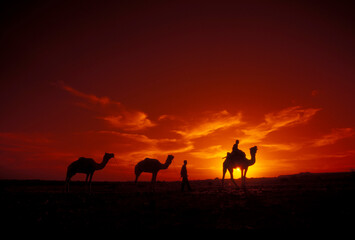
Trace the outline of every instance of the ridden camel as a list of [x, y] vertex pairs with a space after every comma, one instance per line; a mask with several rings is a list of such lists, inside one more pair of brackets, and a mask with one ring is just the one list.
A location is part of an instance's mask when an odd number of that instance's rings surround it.
[[231, 179], [235, 186], [238, 187], [233, 177], [233, 169], [235, 168], [239, 168], [241, 172], [241, 174], [242, 186], [246, 186], [245, 185], [246, 174], [249, 166], [254, 165], [256, 160], [255, 158], [257, 150], [257, 146], [253, 146], [255, 147], [250, 148], [251, 161], [246, 158], [247, 157], [234, 159], [230, 157], [227, 157], [225, 161], [223, 163], [223, 170], [222, 185], [223, 188], [224, 184], [224, 180], [227, 169], [228, 169], [229, 173], [230, 173]]
[[73, 162], [69, 165], [67, 169], [66, 184], [66, 191], [69, 192], [69, 183], [71, 178], [77, 173], [85, 173], [86, 175], [86, 184], [88, 181], [88, 177], [89, 179], [89, 190], [91, 193], [91, 185], [92, 177], [94, 173], [96, 170], [100, 170], [104, 168], [110, 159], [114, 157], [114, 153], [105, 153], [105, 154], [101, 163], [97, 163], [91, 158], [87, 158], [81, 157], [77, 160]]
[[146, 158], [143, 160], [137, 163], [135, 167], [135, 174], [136, 176], [135, 183], [137, 183], [139, 177], [142, 172], [145, 172], [152, 173], [152, 177], [151, 184], [153, 191], [155, 185], [157, 174], [161, 169], [167, 169], [172, 162], [172, 161], [174, 157], [173, 155], [168, 155], [168, 156], [165, 163], [163, 164], [159, 162], [160, 161], [156, 159]]

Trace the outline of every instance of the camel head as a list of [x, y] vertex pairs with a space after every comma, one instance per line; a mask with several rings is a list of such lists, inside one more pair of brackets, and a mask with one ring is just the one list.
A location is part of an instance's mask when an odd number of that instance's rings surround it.
[[105, 153], [104, 158], [105, 159], [107, 159], [107, 161], [112, 158], [114, 158], [114, 153]]
[[250, 153], [251, 155], [255, 155], [258, 149], [257, 146], [252, 147], [250, 149]]
[[171, 164], [174, 157], [173, 155], [168, 155], [166, 162], [166, 164], [170, 164], [169, 165]]

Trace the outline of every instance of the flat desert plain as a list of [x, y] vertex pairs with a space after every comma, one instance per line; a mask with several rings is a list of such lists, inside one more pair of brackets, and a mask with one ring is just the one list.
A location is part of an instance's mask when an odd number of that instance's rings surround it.
[[[230, 181], [226, 180], [225, 187], [221, 189], [221, 181], [217, 179], [193, 181], [190, 182], [193, 192], [181, 192], [180, 182], [171, 182], [157, 181], [154, 192], [150, 191], [150, 182], [141, 182], [136, 185], [132, 182], [93, 182], [90, 194], [82, 181], [72, 182], [69, 193], [64, 192], [64, 181], [16, 180], [0, 180], [1, 217], [3, 229], [25, 229], [37, 231], [45, 230], [64, 231], [85, 231], [89, 229], [97, 231], [158, 231], [167, 230], [173, 232], [188, 230], [207, 231], [220, 231], [289, 230], [314, 230], [324, 232], [330, 230], [351, 231], [354, 225], [355, 201], [355, 173], [351, 172], [344, 173], [324, 173], [318, 174], [306, 173], [268, 178], [248, 178], [246, 188], [235, 188]], [[241, 184], [239, 178], [236, 183]]]

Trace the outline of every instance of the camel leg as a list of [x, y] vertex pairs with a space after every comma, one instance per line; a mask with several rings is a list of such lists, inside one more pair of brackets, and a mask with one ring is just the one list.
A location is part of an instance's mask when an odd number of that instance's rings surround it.
[[89, 179], [90, 173], [87, 173], [86, 175], [84, 187], [85, 187], [85, 191], [88, 191], [89, 189]]
[[65, 187], [66, 192], [69, 192], [69, 183], [71, 179], [71, 177], [74, 175], [67, 173], [66, 179], [65, 182], [66, 182]]
[[69, 185], [70, 179], [71, 178], [67, 177], [65, 183], [65, 191], [68, 192], [69, 192]]
[[242, 171], [242, 182], [243, 186], [245, 186], [246, 180], [246, 175], [248, 168], [245, 168], [244, 171], [244, 175]]
[[222, 189], [224, 186], [224, 182], [225, 176], [227, 169], [227, 168], [223, 166], [223, 170], [222, 183]]
[[152, 179], [151, 184], [153, 193], [155, 190], [155, 186], [157, 174], [157, 172], [153, 172], [155, 173], [152, 173]]
[[89, 191], [91, 194], [91, 185], [93, 174], [93, 173], [90, 174], [89, 183]]
[[241, 175], [241, 181], [242, 187], [244, 183], [243, 184], [244, 180], [244, 174], [243, 174], [245, 169], [243, 168], [240, 169]]
[[135, 185], [138, 181], [138, 179], [141, 173], [142, 172], [136, 172], [135, 174], [136, 176], [135, 181]]
[[233, 177], [233, 169], [228, 169], [229, 173], [230, 173], [231, 179], [234, 184], [236, 187], [237, 188], [239, 188], [235, 181]]

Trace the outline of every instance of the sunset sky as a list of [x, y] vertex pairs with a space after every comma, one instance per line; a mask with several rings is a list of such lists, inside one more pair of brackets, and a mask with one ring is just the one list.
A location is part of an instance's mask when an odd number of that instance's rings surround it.
[[[180, 180], [180, 169], [184, 160], [188, 161], [187, 169], [191, 180], [221, 178], [223, 157], [230, 151], [236, 139], [240, 139], [240, 147], [250, 159], [249, 147], [258, 146], [255, 165], [249, 168], [247, 177], [269, 177], [302, 172], [326, 172], [353, 171], [355, 167], [355, 79], [354, 22], [353, 6], [339, 1], [34, 1], [4, 6], [1, 11], [0, 132], [0, 179], [29, 179], [64, 180], [68, 164], [82, 156], [92, 158], [100, 163], [105, 152], [113, 152], [115, 156], [104, 169], [96, 172], [93, 179], [111, 181], [134, 181], [134, 165], [146, 157], [157, 158], [163, 163], [169, 153], [175, 156], [172, 165], [158, 174], [158, 180]], [[142, 180], [150, 180], [151, 174], [142, 174]], [[85, 179], [79, 175], [72, 179]]]

